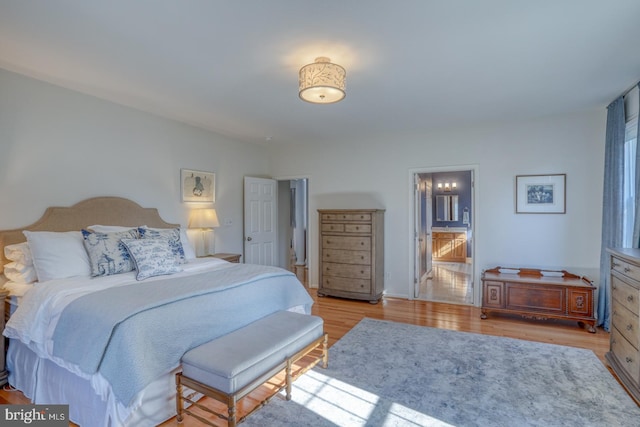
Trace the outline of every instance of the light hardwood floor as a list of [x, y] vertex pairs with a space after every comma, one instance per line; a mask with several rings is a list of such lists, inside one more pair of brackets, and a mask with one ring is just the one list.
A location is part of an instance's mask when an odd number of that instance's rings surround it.
[[[480, 309], [476, 307], [390, 298], [383, 298], [378, 304], [327, 297], [318, 298], [314, 289], [309, 291], [316, 302], [311, 311], [325, 320], [325, 331], [329, 334], [331, 346], [365, 317], [380, 319], [445, 329], [508, 337], [584, 348], [592, 350], [606, 367], [604, 356], [609, 347], [609, 334], [599, 327], [596, 335], [578, 327], [576, 322], [554, 321], [539, 321], [527, 320], [512, 316], [491, 316], [485, 320], [480, 320]], [[25, 404], [29, 401], [19, 392], [0, 391], [0, 404]], [[246, 404], [251, 404], [269, 391], [265, 389], [259, 389], [248, 397]], [[191, 417], [186, 417], [183, 426], [188, 427], [201, 426]], [[160, 426], [165, 427], [178, 425], [174, 417]], [[207, 405], [213, 404], [209, 399], [205, 399]], [[241, 406], [240, 413], [247, 409]], [[211, 416], [206, 417], [216, 423]], [[226, 425], [223, 421], [219, 425]]]
[[428, 301], [469, 305], [473, 304], [472, 269], [472, 263], [433, 262], [431, 274], [420, 282], [419, 286], [417, 299], [428, 300]]

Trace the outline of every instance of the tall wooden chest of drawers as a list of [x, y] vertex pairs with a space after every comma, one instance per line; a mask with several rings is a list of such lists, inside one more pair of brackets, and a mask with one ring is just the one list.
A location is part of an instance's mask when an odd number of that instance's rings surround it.
[[327, 295], [355, 299], [366, 300], [372, 303], [378, 302], [384, 292], [384, 210], [376, 209], [348, 210], [319, 210], [320, 248], [320, 270], [318, 296], [323, 296]]
[[604, 356], [621, 382], [638, 403], [640, 403], [640, 329], [639, 325], [640, 305], [640, 249], [609, 249], [611, 260], [611, 274], [610, 278], [611, 294], [611, 306], [610, 351]]

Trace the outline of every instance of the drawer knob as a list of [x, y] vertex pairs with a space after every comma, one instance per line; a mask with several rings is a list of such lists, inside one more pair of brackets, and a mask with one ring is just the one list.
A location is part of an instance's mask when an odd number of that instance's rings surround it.
[[625, 359], [626, 362], [628, 363], [632, 363], [633, 361], [634, 360], [630, 357], [628, 355]]
[[326, 254], [326, 257], [329, 258], [330, 256], [330, 254]]
[[354, 227], [357, 229], [355, 230], [359, 230], [359, 226]]
[[632, 331], [633, 330], [633, 326], [630, 324], [629, 323], [626, 327], [627, 332], [628, 331]]
[[629, 295], [627, 298], [628, 303], [629, 302], [633, 302], [634, 298], [633, 295]]
[[625, 267], [624, 270], [625, 273], [627, 273], [631, 271], [631, 269], [627, 267]]

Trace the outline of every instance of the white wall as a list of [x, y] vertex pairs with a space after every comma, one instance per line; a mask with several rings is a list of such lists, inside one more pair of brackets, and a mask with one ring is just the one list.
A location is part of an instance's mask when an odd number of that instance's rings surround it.
[[[409, 175], [411, 169], [463, 165], [477, 165], [479, 173], [476, 179], [476, 272], [498, 265], [505, 266], [556, 267], [590, 269], [598, 267], [600, 250], [605, 114], [604, 110], [541, 119], [471, 128], [460, 128], [418, 135], [412, 134], [369, 137], [347, 141], [308, 143], [303, 148], [281, 147], [272, 150], [272, 174], [277, 175], [306, 175], [310, 177], [309, 197], [311, 253], [310, 258], [310, 283], [317, 286], [318, 274], [317, 246], [318, 226], [317, 208], [385, 208], [385, 269], [389, 277], [386, 281], [387, 295], [407, 297], [411, 294], [411, 244]], [[567, 213], [563, 215], [535, 215], [515, 214], [515, 175], [567, 173]]]
[[89, 197], [108, 195], [126, 197], [145, 207], [156, 207], [165, 221], [187, 225], [189, 210], [195, 205], [180, 203], [179, 168], [214, 171], [216, 175], [216, 207], [221, 223], [230, 218], [234, 224], [216, 230], [216, 251], [242, 253], [243, 175], [268, 175], [268, 164], [265, 148], [233, 141], [220, 135], [95, 98], [0, 69], [0, 225], [0, 229], [17, 228], [30, 224], [39, 218], [49, 205], [68, 206]]
[[[4, 71], [0, 73], [0, 229], [23, 227], [38, 219], [48, 205], [70, 205], [88, 197], [114, 195], [129, 198], [146, 207], [157, 207], [165, 221], [187, 224], [189, 205], [180, 203], [179, 168], [191, 168], [216, 172], [216, 206], [222, 223], [231, 218], [233, 225], [216, 229], [216, 251], [242, 252], [242, 208], [243, 176], [309, 176], [310, 283], [317, 286], [317, 208], [381, 207], [386, 209], [385, 268], [390, 277], [385, 281], [388, 295], [410, 296], [410, 198], [409, 177], [411, 169], [477, 164], [476, 271], [496, 265], [544, 267], [597, 268], [599, 261], [603, 170], [605, 110], [519, 122], [417, 134], [365, 136], [348, 141], [319, 142], [293, 147], [263, 147], [236, 142], [216, 134]], [[513, 202], [515, 174], [567, 173], [567, 215], [515, 215]]]

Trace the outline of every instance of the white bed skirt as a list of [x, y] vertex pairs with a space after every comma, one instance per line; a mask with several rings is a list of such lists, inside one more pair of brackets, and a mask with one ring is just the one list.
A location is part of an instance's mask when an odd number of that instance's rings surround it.
[[[111, 395], [111, 403], [100, 398], [93, 389], [89, 380], [80, 377], [47, 359], [41, 358], [19, 340], [10, 339], [6, 361], [9, 374], [9, 383], [21, 392], [35, 404], [69, 404], [69, 419], [80, 426], [93, 427], [152, 427], [162, 423], [176, 415], [175, 394], [175, 374], [182, 369], [178, 368], [158, 379], [142, 390], [134, 400], [135, 411], [115, 404], [115, 398]], [[293, 312], [308, 314], [302, 305], [288, 309]], [[190, 393], [189, 389], [185, 388], [185, 392]]]
[[40, 358], [25, 345], [15, 340], [10, 340], [7, 356], [7, 367], [9, 371], [9, 383], [36, 404], [70, 404], [69, 411], [70, 420], [82, 426], [92, 427], [97, 426], [108, 427], [131, 426], [155, 426], [175, 416], [175, 374], [179, 369], [157, 380], [144, 389], [136, 400], [141, 402], [135, 411], [117, 409], [116, 405], [110, 405], [96, 394], [91, 386], [90, 381], [79, 377], [49, 360]]

